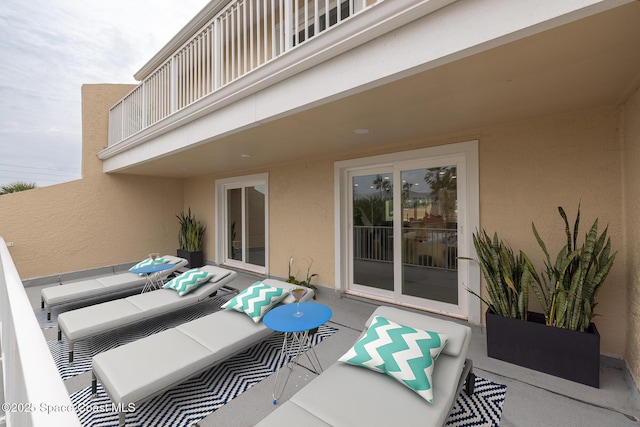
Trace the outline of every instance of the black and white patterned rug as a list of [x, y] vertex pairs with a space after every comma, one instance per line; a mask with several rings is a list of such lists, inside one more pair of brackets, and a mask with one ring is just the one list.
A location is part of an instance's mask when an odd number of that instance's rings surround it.
[[463, 391], [461, 391], [445, 425], [448, 426], [465, 427], [478, 426], [495, 427], [499, 426], [502, 413], [502, 409], [506, 395], [507, 386], [480, 377], [476, 377], [475, 384], [475, 391], [470, 397]]
[[[275, 334], [251, 348], [227, 360], [205, 372], [166, 392], [147, 401], [135, 405], [134, 411], [127, 414], [126, 425], [136, 427], [157, 426], [188, 427], [209, 415], [275, 372], [278, 366], [282, 338], [282, 334]], [[469, 396], [461, 392], [446, 425], [451, 426], [499, 426], [507, 386], [477, 377], [474, 395]], [[103, 411], [93, 410], [80, 411], [79, 415], [82, 425], [86, 427], [99, 427], [117, 426], [118, 414], [114, 411], [110, 400], [99, 384], [97, 396], [92, 399], [90, 387], [79, 391], [70, 396], [75, 408], [104, 408]], [[322, 341], [338, 330], [328, 326], [322, 326], [314, 338], [314, 345]]]

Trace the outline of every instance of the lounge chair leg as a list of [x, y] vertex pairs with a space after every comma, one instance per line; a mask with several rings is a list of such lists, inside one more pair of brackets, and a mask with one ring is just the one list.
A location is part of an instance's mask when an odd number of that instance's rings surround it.
[[47, 314], [47, 320], [50, 321], [51, 319], [51, 310], [49, 307]]
[[73, 361], [74, 356], [74, 352], [73, 348], [74, 344], [73, 342], [69, 342], [69, 363], [70, 365]]
[[466, 380], [465, 391], [468, 396], [470, 396], [474, 393], [475, 385], [475, 378], [476, 378], [475, 374], [471, 371], [470, 371], [467, 376]]
[[45, 307], [45, 303], [43, 299], [41, 299], [41, 309], [44, 309]]
[[60, 341], [62, 340], [62, 333], [61, 329], [58, 329], [57, 340]]
[[94, 373], [92, 371], [92, 384], [91, 382], [92, 397], [95, 398], [97, 394], [97, 379]]

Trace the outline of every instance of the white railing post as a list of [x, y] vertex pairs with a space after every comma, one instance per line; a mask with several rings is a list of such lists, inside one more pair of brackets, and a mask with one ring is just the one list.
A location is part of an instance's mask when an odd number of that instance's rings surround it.
[[283, 53], [288, 51], [292, 48], [293, 44], [293, 7], [292, 2], [298, 0], [285, 0], [284, 26], [284, 36], [285, 40], [283, 48]]
[[215, 19], [214, 22], [213, 34], [212, 49], [213, 60], [214, 86], [214, 91], [219, 89], [221, 85], [221, 71], [222, 67], [221, 62], [222, 40], [221, 33], [221, 25], [219, 19]]
[[149, 85], [148, 80], [142, 81], [141, 94], [140, 92], [141, 100], [140, 104], [141, 114], [141, 121], [140, 125], [141, 127], [138, 131], [147, 127], [148, 125], [148, 115], [149, 111], [147, 111], [147, 99], [148, 87]]
[[169, 105], [169, 114], [174, 113], [177, 109], [177, 86], [176, 77], [177, 73], [176, 68], [176, 56], [175, 54], [170, 57], [169, 72], [169, 88], [168, 92], [169, 100], [168, 107]]

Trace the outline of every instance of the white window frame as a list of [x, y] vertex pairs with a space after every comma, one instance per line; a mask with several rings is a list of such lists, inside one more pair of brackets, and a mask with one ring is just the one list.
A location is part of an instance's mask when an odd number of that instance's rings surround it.
[[[348, 208], [350, 204], [350, 183], [348, 177], [350, 171], [393, 165], [398, 162], [406, 162], [418, 159], [428, 160], [456, 156], [464, 156], [466, 166], [466, 201], [467, 211], [458, 226], [460, 236], [464, 236], [458, 242], [458, 257], [475, 257], [472, 238], [473, 232], [479, 228], [479, 171], [478, 140], [464, 142], [354, 159], [336, 162], [334, 166], [334, 219], [335, 227], [334, 231], [335, 259], [335, 282], [340, 291], [344, 292], [349, 282], [349, 235], [352, 219]], [[471, 324], [481, 324], [481, 304], [477, 298], [470, 298], [469, 292], [464, 292], [461, 298], [466, 299], [461, 302], [464, 312], [460, 317], [467, 319]], [[476, 262], [463, 261], [468, 263], [465, 274], [460, 278], [462, 285], [479, 294], [480, 290], [480, 269]], [[449, 315], [456, 315], [449, 313], [442, 313]]]

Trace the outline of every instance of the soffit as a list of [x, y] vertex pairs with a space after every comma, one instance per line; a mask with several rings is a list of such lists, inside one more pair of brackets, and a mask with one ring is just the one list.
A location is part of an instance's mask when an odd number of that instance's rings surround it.
[[[617, 104], [637, 86], [640, 73], [640, 24], [640, 2], [634, 3], [523, 39], [387, 84], [230, 135], [177, 153], [128, 168], [121, 173], [159, 176], [184, 177], [215, 173], [228, 173], [259, 168], [294, 160], [339, 154], [355, 150], [380, 148], [391, 143], [433, 136], [536, 117]], [[359, 128], [371, 129], [368, 135], [355, 135], [353, 130]], [[250, 153], [250, 158], [240, 157]]]

